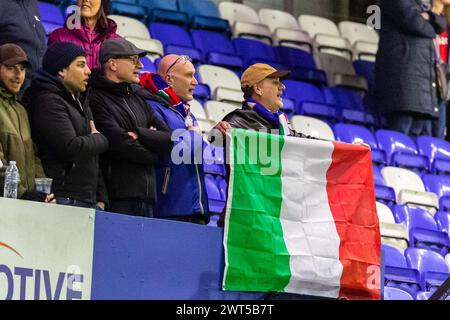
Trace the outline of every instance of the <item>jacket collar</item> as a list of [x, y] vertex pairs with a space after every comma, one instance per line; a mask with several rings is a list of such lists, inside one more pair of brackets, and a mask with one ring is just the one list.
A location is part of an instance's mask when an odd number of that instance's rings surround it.
[[2, 100], [6, 100], [12, 103], [16, 102], [17, 100], [17, 95], [14, 94], [9, 91], [1, 85], [0, 86], [0, 97]]
[[[117, 24], [112, 20], [108, 18], [108, 27], [104, 30], [100, 30], [96, 27], [93, 31], [88, 28], [83, 24], [82, 23], [81, 28], [70, 29], [68, 25], [69, 16], [66, 20], [65, 24], [65, 28], [69, 30], [77, 37], [84, 42], [88, 42], [95, 41], [107, 35], [116, 33], [117, 29]], [[91, 33], [92, 35], [92, 39], [89, 39], [88, 35]]]
[[92, 88], [106, 91], [118, 96], [125, 97], [135, 92], [135, 87], [128, 83], [115, 83], [106, 78], [103, 73], [101, 69], [94, 69], [89, 80], [89, 83]]

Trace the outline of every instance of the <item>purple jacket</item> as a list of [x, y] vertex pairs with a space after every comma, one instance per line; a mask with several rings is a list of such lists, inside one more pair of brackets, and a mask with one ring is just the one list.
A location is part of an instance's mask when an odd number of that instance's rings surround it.
[[111, 38], [119, 38], [120, 36], [116, 33], [117, 27], [116, 23], [112, 20], [108, 18], [108, 28], [100, 34], [97, 29], [91, 31], [86, 26], [82, 25], [81, 29], [75, 29], [71, 30], [67, 28], [67, 23], [64, 27], [54, 30], [50, 35], [48, 41], [48, 46], [55, 42], [71, 42], [83, 47], [87, 55], [86, 57], [88, 65], [91, 70], [100, 67], [99, 56], [100, 47], [103, 42]]

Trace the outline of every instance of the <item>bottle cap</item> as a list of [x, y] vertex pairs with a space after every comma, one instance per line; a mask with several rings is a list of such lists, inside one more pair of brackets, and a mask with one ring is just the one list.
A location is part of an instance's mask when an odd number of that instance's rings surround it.
[[10, 161], [10, 165], [16, 165], [16, 161]]

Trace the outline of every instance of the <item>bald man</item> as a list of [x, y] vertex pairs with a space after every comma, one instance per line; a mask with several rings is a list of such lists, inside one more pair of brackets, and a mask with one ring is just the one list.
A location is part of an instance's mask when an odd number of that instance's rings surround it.
[[156, 168], [158, 199], [154, 212], [154, 217], [203, 224], [207, 224], [209, 220], [209, 213], [202, 161], [204, 143], [195, 117], [190, 110], [189, 102], [193, 100], [193, 90], [198, 83], [195, 77], [195, 69], [189, 57], [171, 54], [162, 58], [158, 67], [158, 73], [144, 73], [140, 79], [141, 84], [147, 91], [146, 98], [149, 106], [153, 109], [155, 113], [172, 131], [172, 138], [174, 145], [171, 156], [166, 157]]

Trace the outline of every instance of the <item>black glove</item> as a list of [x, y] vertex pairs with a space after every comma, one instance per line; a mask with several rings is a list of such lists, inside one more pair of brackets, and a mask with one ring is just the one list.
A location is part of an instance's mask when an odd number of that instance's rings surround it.
[[26, 200], [38, 202], [45, 202], [45, 200], [47, 196], [47, 194], [41, 192], [35, 191], [27, 191], [29, 190], [25, 191], [21, 198], [22, 200]]

